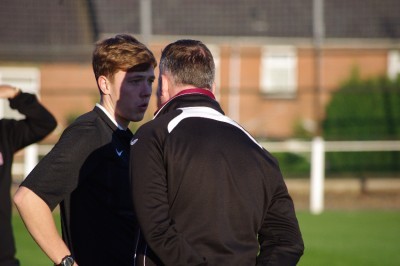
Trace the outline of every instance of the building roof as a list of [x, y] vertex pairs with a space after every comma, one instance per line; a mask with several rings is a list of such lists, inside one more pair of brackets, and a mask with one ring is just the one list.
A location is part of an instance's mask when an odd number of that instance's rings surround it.
[[[141, 31], [140, 0], [74, 0], [45, 0], [41, 1], [23, 0], [2, 0], [0, 11], [0, 60], [78, 60], [84, 58], [91, 52], [93, 42], [103, 35], [125, 32], [139, 35]], [[146, 0], [151, 2], [152, 9], [151, 16], [152, 33], [156, 36], [207, 36], [215, 38], [224, 37], [233, 39], [238, 37], [277, 38], [313, 38], [313, 0], [217, 0], [190, 1], [184, 0]], [[399, 41], [400, 35], [400, 0], [324, 0], [325, 38], [349, 39], [364, 38], [366, 41], [380, 39]]]

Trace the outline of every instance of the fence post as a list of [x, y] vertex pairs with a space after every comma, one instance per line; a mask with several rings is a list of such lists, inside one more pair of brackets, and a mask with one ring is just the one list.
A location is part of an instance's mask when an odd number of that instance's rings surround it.
[[37, 164], [38, 162], [38, 155], [39, 157], [38, 148], [38, 144], [32, 144], [25, 148], [24, 153], [24, 178], [30, 173]]
[[324, 206], [324, 180], [325, 152], [324, 141], [322, 137], [318, 136], [312, 140], [311, 155], [311, 169], [310, 192], [310, 210], [312, 214], [318, 214], [322, 213]]
[[150, 45], [153, 28], [152, 30], [152, 0], [140, 0], [140, 28], [142, 40], [144, 44], [149, 45]]

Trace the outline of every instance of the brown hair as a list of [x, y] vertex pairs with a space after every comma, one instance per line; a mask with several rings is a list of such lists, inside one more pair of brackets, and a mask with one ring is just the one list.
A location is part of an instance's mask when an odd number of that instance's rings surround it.
[[93, 53], [92, 62], [93, 69], [96, 80], [97, 80], [99, 76], [103, 75], [112, 80], [115, 73], [121, 70], [126, 72], [135, 71], [147, 71], [152, 65], [155, 69], [157, 62], [153, 54], [146, 46], [130, 35], [124, 34], [120, 34], [113, 37], [97, 42]]
[[206, 88], [211, 89], [213, 85], [215, 76], [215, 66], [212, 54], [208, 48], [201, 41], [193, 40], [179, 40], [166, 46], [162, 52], [159, 68], [161, 74], [168, 73], [173, 77], [173, 82], [177, 85], [192, 85], [201, 88]]

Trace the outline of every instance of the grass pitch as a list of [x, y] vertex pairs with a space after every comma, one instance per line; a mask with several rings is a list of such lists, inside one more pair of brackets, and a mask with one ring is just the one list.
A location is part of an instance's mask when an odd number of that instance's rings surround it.
[[[306, 211], [302, 211], [297, 214], [305, 243], [306, 250], [298, 265], [301, 266], [318, 266], [322, 265], [333, 266], [351, 266], [366, 265], [371, 266], [378, 265], [391, 266], [400, 265], [400, 211], [327, 211], [320, 215], [312, 215]], [[22, 266], [38, 266], [53, 265], [31, 238], [19, 216], [16, 213], [13, 218], [13, 223], [17, 247], [17, 254]], [[58, 225], [59, 223], [59, 216], [55, 215]]]
[[[14, 235], [16, 243], [17, 252], [16, 256], [20, 261], [20, 266], [50, 266], [54, 264], [42, 251], [30, 235], [27, 230], [22, 220], [18, 214], [14, 212], [13, 219], [13, 223]], [[58, 214], [54, 215], [56, 222], [56, 224], [60, 232], [60, 218]]]
[[305, 252], [298, 265], [303, 266], [325, 265], [332, 266], [347, 266], [369, 265], [367, 266], [382, 265], [388, 266], [400, 265], [400, 211], [329, 211], [317, 216], [304, 212], [299, 212], [298, 217], [305, 244]]

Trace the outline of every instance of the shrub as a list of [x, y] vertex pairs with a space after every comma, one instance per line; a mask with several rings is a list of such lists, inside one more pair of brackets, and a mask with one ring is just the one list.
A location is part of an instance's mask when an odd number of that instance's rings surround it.
[[[326, 118], [322, 123], [324, 139], [328, 140], [396, 140], [400, 139], [400, 74], [396, 80], [391, 80], [386, 77], [380, 77], [363, 80], [359, 77], [358, 72], [354, 71], [349, 79], [344, 82], [339, 89], [334, 93], [330, 102], [326, 110]], [[330, 172], [398, 172], [400, 163], [400, 152], [342, 152], [328, 153], [326, 157], [327, 169]]]

